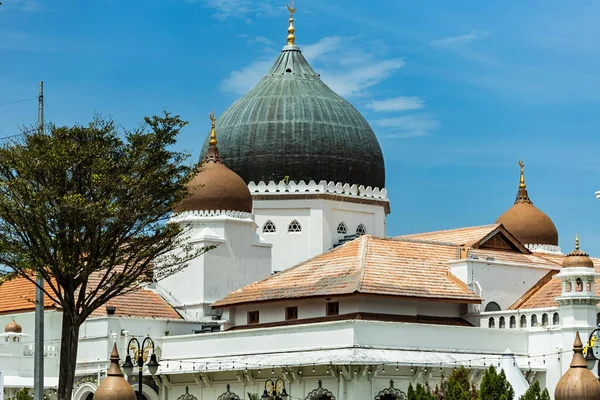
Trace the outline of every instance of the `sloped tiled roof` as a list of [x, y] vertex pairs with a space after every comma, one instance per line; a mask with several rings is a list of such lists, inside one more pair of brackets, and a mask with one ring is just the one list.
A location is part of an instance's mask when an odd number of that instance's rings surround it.
[[502, 225], [500, 224], [489, 224], [491, 225], [486, 225], [460, 228], [454, 229], [420, 233], [404, 235], [397, 238], [413, 239], [452, 244], [459, 246], [469, 246], [478, 242]]
[[280, 273], [236, 291], [214, 303], [212, 307], [221, 307], [236, 304], [297, 298], [338, 295], [347, 295], [357, 293], [377, 295], [386, 295], [416, 298], [443, 299], [449, 301], [472, 302], [481, 302], [480, 298], [472, 293], [463, 283], [449, 273], [447, 261], [459, 258], [459, 250], [457, 246], [418, 242], [389, 238], [377, 238], [367, 234], [355, 240]]
[[[35, 285], [26, 279], [21, 277], [5, 281], [0, 284], [0, 314], [35, 311]], [[44, 308], [49, 309], [54, 307], [54, 303], [46, 296], [44, 296]]]
[[523, 254], [523, 253], [489, 249], [485, 249], [470, 249], [468, 253], [471, 256], [477, 256], [481, 259], [492, 258], [496, 261], [502, 262], [522, 264], [530, 264], [538, 266], [542, 266], [555, 269], [560, 269], [560, 264], [535, 253], [531, 254]]
[[[508, 309], [521, 309], [544, 308], [557, 306], [558, 304], [555, 300], [561, 293], [561, 279], [550, 279], [559, 271], [552, 271], [544, 277]], [[550, 254], [540, 254], [539, 256], [560, 265], [564, 259], [566, 255]], [[592, 258], [594, 264], [594, 268], [596, 272], [600, 273], [600, 259], [596, 258]], [[595, 294], [600, 297], [600, 289], [599, 285], [595, 285]]]
[[[99, 308], [92, 313], [92, 316], [106, 316], [106, 305], [116, 306], [115, 316], [126, 316], [137, 317], [181, 319], [181, 316], [159, 295], [149, 290], [142, 289], [113, 298], [104, 306]], [[6, 281], [0, 284], [0, 314], [6, 314], [30, 312], [35, 310], [35, 285], [23, 277], [19, 277]], [[46, 309], [54, 308], [59, 308], [48, 296], [44, 296], [44, 305]]]

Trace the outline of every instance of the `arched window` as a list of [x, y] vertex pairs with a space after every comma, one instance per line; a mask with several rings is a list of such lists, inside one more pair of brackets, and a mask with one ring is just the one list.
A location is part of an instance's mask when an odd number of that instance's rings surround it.
[[548, 325], [548, 316], [545, 312], [542, 316], [542, 325], [543, 327], [547, 327]]
[[516, 318], [515, 316], [511, 316], [510, 318], [509, 327], [512, 329], [516, 328]]
[[344, 222], [340, 222], [338, 226], [337, 227], [337, 233], [340, 234], [346, 234], [347, 232], [347, 227]]
[[236, 394], [231, 392], [230, 390], [230, 386], [228, 383], [226, 387], [226, 392], [220, 395], [217, 399], [218, 400], [240, 400], [240, 397]]
[[488, 327], [491, 328], [495, 328], [495, 321], [493, 317], [490, 317], [488, 321]]
[[558, 326], [560, 323], [560, 318], [559, 313], [555, 312], [553, 315], [553, 324], [554, 326]]
[[499, 318], [499, 328], [501, 329], [505, 329], [506, 325], [505, 321], [505, 317], [503, 316]]
[[367, 232], [365, 227], [361, 222], [356, 229], [356, 234], [359, 235], [365, 235]]
[[263, 233], [275, 233], [276, 231], [276, 227], [274, 223], [270, 220], [269, 220], [264, 224], [262, 229]]
[[536, 327], [538, 326], [538, 322], [537, 315], [536, 316], [535, 314], [531, 316], [531, 327]]
[[576, 292], [582, 292], [583, 290], [583, 283], [581, 279], [579, 278], [577, 278], [576, 281]]
[[[185, 393], [177, 398], [177, 400], [197, 400], [197, 398], [196, 397], [189, 393], [189, 388], [187, 385], [185, 388]], [[227, 385], [227, 392], [229, 392], [229, 385]], [[239, 400], [239, 397], [236, 398]], [[221, 398], [220, 396], [219, 399]]]
[[300, 223], [296, 220], [294, 220], [289, 224], [288, 228], [288, 232], [290, 233], [301, 232], [301, 227]]
[[501, 308], [498, 303], [492, 301], [492, 302], [487, 303], [486, 307], [485, 308], [485, 312], [488, 312], [501, 311]]
[[385, 389], [381, 391], [375, 396], [374, 400], [406, 400], [407, 398], [406, 394], [400, 390], [394, 387], [394, 383], [393, 380], [390, 380], [390, 387]]
[[525, 315], [522, 315], [520, 319], [520, 328], [526, 328], [527, 326], [527, 319]]
[[323, 388], [322, 386], [322, 382], [320, 379], [318, 382], [318, 387], [310, 392], [308, 394], [305, 399], [306, 400], [336, 400], [335, 396], [328, 390]]

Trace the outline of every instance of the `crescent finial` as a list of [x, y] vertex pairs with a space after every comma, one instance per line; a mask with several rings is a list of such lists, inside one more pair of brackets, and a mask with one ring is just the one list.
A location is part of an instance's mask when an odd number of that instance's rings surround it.
[[295, 13], [296, 9], [295, 3], [294, 0], [290, 0], [288, 4], [286, 4], [287, 8], [290, 13], [291, 14]]

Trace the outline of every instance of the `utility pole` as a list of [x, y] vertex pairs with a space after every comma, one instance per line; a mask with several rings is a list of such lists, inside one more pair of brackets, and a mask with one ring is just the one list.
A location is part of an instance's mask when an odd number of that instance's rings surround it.
[[[44, 282], [42, 276], [38, 273], [37, 278], [35, 316], [35, 327], [34, 378], [34, 400], [44, 400], [44, 294], [42, 289]], [[38, 125], [39, 133], [44, 133], [44, 109], [43, 86], [43, 81], [40, 81], [39, 85], [38, 108]]]

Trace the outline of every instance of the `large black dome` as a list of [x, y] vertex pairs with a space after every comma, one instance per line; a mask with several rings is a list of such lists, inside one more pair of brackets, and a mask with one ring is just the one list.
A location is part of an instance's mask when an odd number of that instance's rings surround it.
[[[245, 182], [273, 181], [278, 182], [286, 177], [293, 181], [329, 181], [383, 188], [385, 184], [385, 170], [382, 152], [374, 132], [362, 115], [349, 103], [326, 86], [308, 63], [297, 46], [287, 44], [267, 75], [248, 93], [230, 106], [217, 121], [220, 143], [220, 151], [225, 164], [243, 178]], [[204, 156], [208, 143], [208, 138], [201, 152]]]

